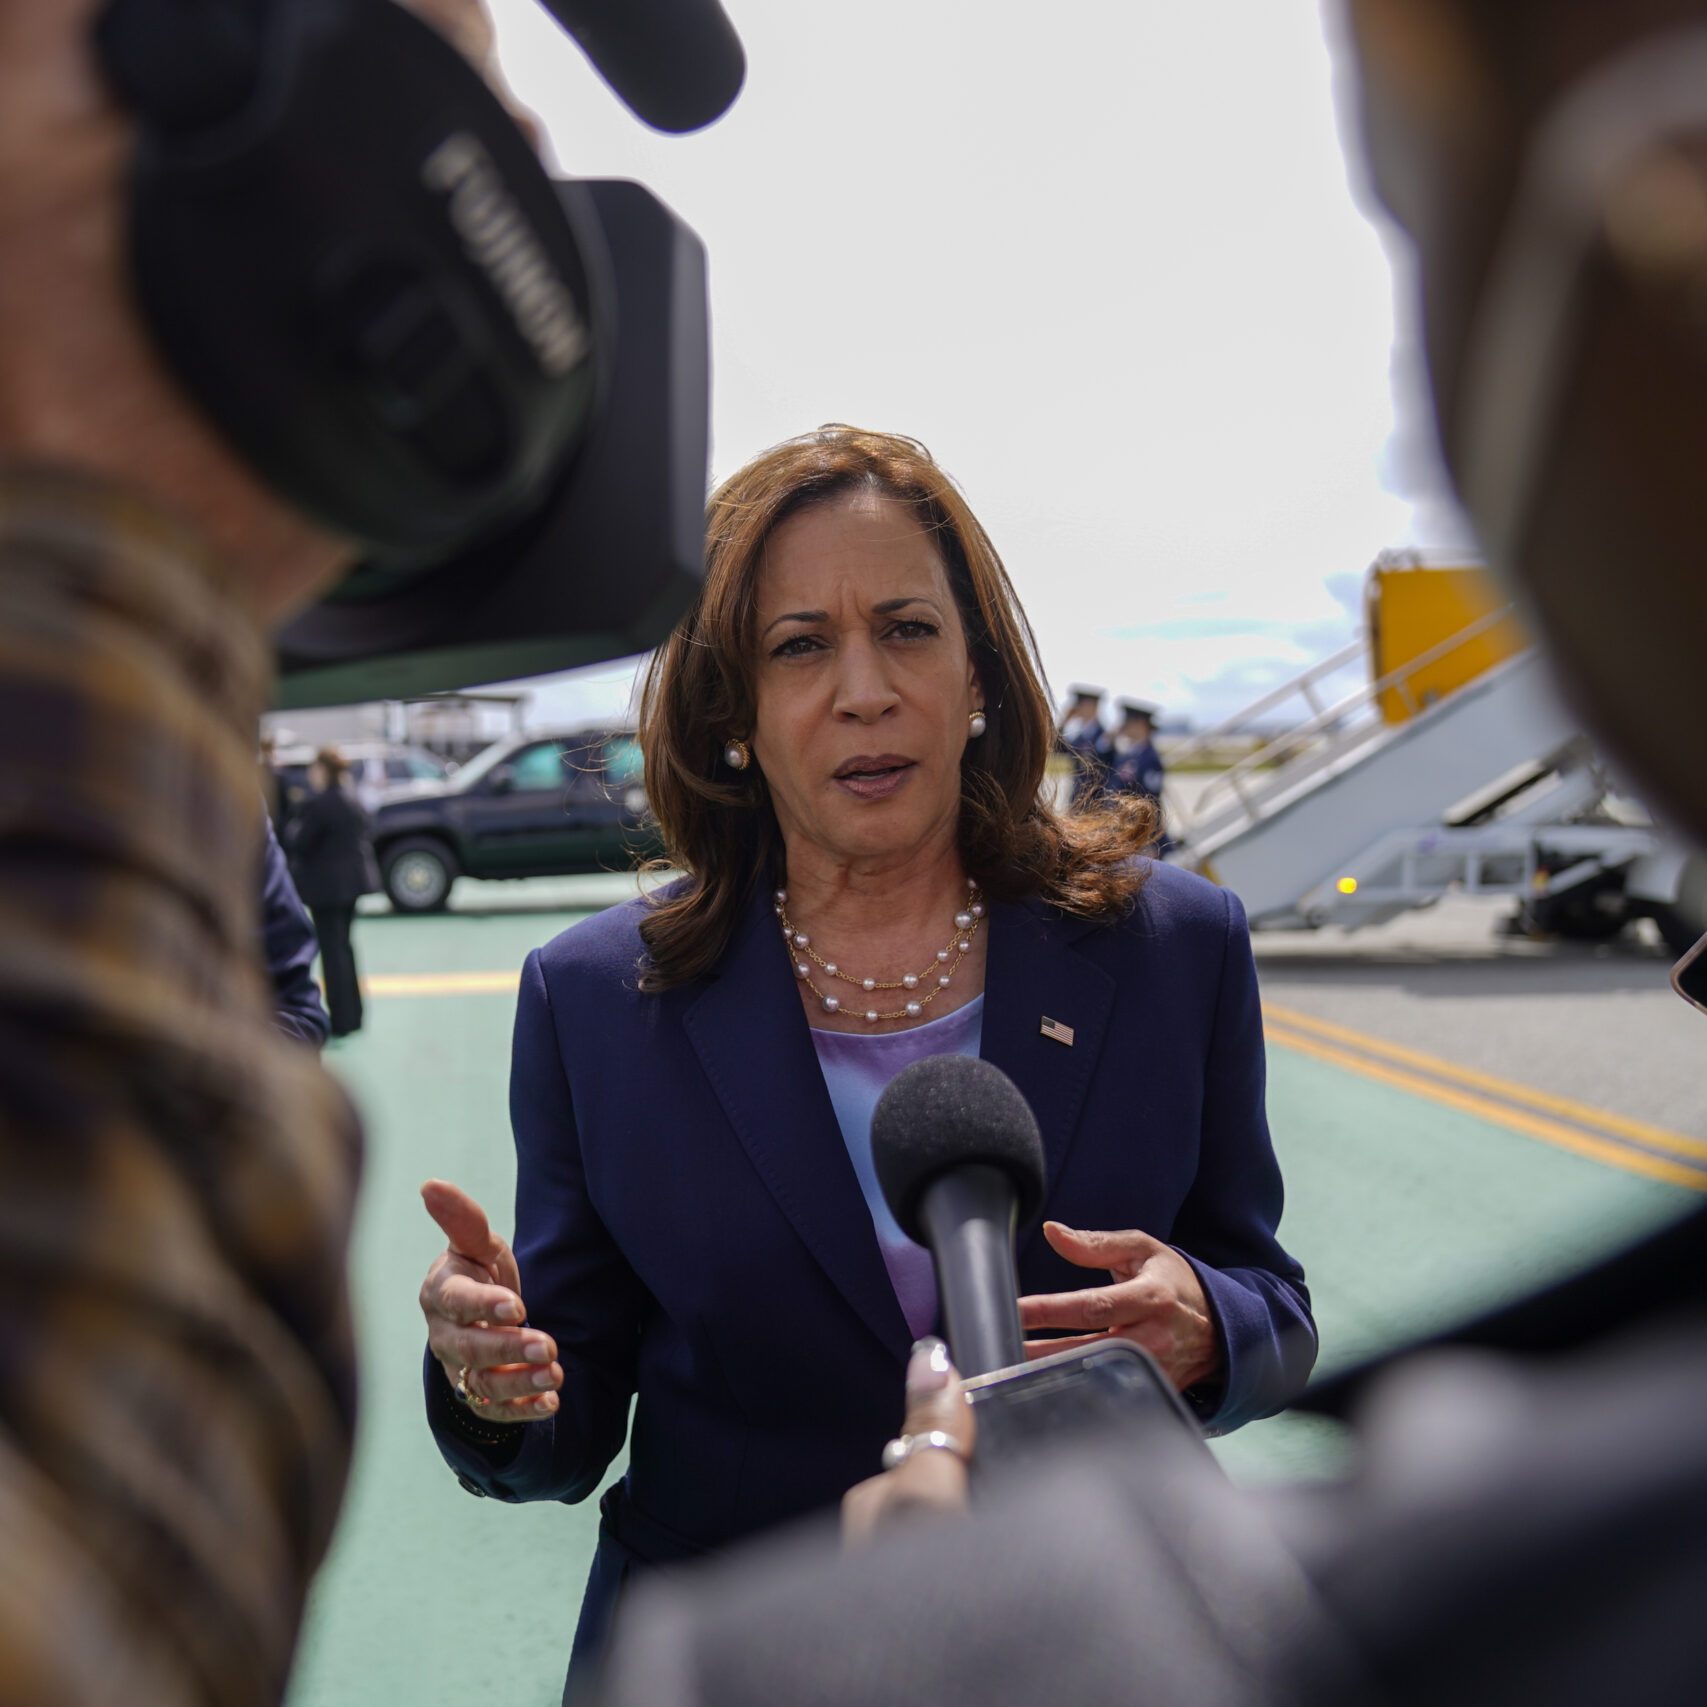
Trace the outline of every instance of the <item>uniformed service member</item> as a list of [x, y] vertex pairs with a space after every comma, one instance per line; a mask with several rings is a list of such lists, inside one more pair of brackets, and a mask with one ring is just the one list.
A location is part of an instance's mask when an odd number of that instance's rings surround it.
[[1111, 792], [1143, 796], [1159, 803], [1165, 778], [1165, 771], [1153, 741], [1157, 707], [1141, 701], [1123, 700], [1118, 702], [1124, 719], [1108, 743], [1105, 762], [1107, 769], [1106, 788]]
[[1073, 757], [1077, 767], [1072, 794], [1074, 804], [1080, 803], [1103, 783], [1110, 750], [1108, 734], [1101, 721], [1100, 709], [1103, 692], [1102, 688], [1074, 684], [1070, 690], [1073, 697], [1061, 719], [1060, 738], [1063, 746]]
[[1106, 743], [1104, 788], [1110, 793], [1137, 796], [1151, 800], [1157, 808], [1157, 837], [1149, 852], [1163, 858], [1173, 845], [1161, 827], [1161, 796], [1166, 774], [1153, 740], [1157, 707], [1144, 701], [1122, 700], [1117, 703], [1124, 717], [1119, 727]]

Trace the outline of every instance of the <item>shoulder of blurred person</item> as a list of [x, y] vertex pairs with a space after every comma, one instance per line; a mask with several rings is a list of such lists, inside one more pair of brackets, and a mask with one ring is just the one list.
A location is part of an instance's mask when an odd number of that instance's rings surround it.
[[264, 824], [265, 837], [261, 886], [261, 926], [263, 955], [274, 993], [276, 1023], [287, 1036], [317, 1046], [326, 1042], [331, 1024], [312, 971], [318, 948], [313, 927], [290, 872], [270, 818]]
[[[1266, 1501], [1278, 1535], [1307, 1574], [1326, 1619], [1359, 1650], [1377, 1698], [1404, 1707], [1447, 1701], [1478, 1707], [1524, 1700], [1583, 1707], [1612, 1698], [1633, 1698], [1656, 1707], [1686, 1707], [1699, 1700], [1707, 1670], [1707, 1632], [1699, 1613], [1707, 1588], [1707, 1319], [1699, 1302], [1673, 1310], [1658, 1299], [1640, 1319], [1573, 1355], [1541, 1358], [1455, 1348], [1400, 1358], [1367, 1382], [1356, 1411], [1359, 1468], [1347, 1487], [1277, 1493]], [[1366, 1699], [1325, 1675], [1318, 1648], [1306, 1644], [1285, 1657], [1298, 1699], [1329, 1707]]]
[[[1268, 1500], [1278, 1533], [1307, 1572], [1327, 1616], [1359, 1646], [1381, 1698], [1405, 1706], [1449, 1699], [1476, 1707], [1521, 1699], [1584, 1705], [1622, 1694], [1667, 1707], [1697, 1701], [1707, 1668], [1707, 1634], [1696, 1612], [1707, 1589], [1707, 1432], [1699, 1424], [1707, 1396], [1707, 1208], [1701, 1208], [1539, 1291], [1311, 1388], [1302, 1408], [1356, 1424], [1357, 1470], [1342, 1488], [1277, 1492]], [[1356, 1698], [1325, 1684], [1316, 1653], [1304, 1647], [1291, 1660], [1301, 1698], [1336, 1707]]]

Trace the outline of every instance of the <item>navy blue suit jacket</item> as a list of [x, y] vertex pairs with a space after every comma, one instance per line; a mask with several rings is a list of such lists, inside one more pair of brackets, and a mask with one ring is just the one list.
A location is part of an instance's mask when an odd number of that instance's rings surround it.
[[[442, 1375], [428, 1358], [429, 1410], [445, 1459], [477, 1489], [506, 1500], [581, 1499], [594, 1491], [623, 1440], [630, 1398], [636, 1398], [628, 1477], [615, 1510], [615, 1528], [642, 1558], [691, 1555], [825, 1505], [872, 1472], [900, 1417], [909, 1336], [822, 1078], [768, 895], [761, 892], [738, 927], [716, 975], [657, 996], [637, 991], [639, 901], [578, 924], [527, 959], [517, 1012], [511, 1099], [518, 1165], [515, 1247], [531, 1324], [554, 1335], [566, 1375], [560, 1411], [550, 1420], [519, 1427], [520, 1443], [490, 1454], [456, 1436]], [[1066, 918], [1039, 904], [991, 904], [981, 1053], [1013, 1078], [1038, 1117], [1047, 1157], [1046, 1215], [1081, 1228], [1142, 1228], [1177, 1245], [1194, 1262], [1215, 1311], [1226, 1375], [1212, 1424], [1223, 1430], [1281, 1407], [1305, 1382], [1317, 1345], [1301, 1270], [1275, 1240], [1283, 1191], [1264, 1116], [1264, 1064], [1256, 981], [1243, 912], [1234, 896], [1176, 868], [1154, 865], [1130, 918], [1113, 926]], [[1018, 1277], [1028, 1293], [1097, 1284], [1107, 1277], [1065, 1263], [1042, 1239], [1039, 1216], [1018, 1230]], [[1074, 1028], [1071, 1048], [1040, 1033], [1044, 1015]]]
[[296, 889], [269, 817], [265, 823], [260, 909], [263, 953], [275, 998], [275, 1022], [286, 1035], [316, 1046], [325, 1044], [331, 1025], [312, 971], [318, 950], [314, 929]]

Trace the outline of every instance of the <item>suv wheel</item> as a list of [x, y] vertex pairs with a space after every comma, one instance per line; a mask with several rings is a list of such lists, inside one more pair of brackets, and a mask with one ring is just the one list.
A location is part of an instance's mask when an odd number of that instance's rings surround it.
[[443, 910], [457, 875], [456, 861], [447, 846], [436, 839], [420, 838], [398, 842], [386, 850], [383, 857], [383, 877], [385, 890], [394, 907], [401, 912], [422, 913]]

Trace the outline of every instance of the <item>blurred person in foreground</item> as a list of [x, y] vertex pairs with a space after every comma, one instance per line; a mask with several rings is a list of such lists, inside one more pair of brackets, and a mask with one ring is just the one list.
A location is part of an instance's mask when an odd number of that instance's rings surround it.
[[[125, 180], [134, 131], [103, 85], [90, 44], [95, 0], [8, 0], [0, 9], [0, 870], [0, 1701], [8, 1707], [262, 1707], [281, 1698], [309, 1579], [329, 1540], [350, 1457], [354, 1378], [345, 1264], [359, 1143], [352, 1110], [311, 1054], [280, 1037], [261, 964], [254, 728], [269, 687], [268, 629], [335, 579], [351, 554], [260, 485], [187, 402], [157, 361], [128, 295], [123, 266]], [[450, 4], [422, 9], [478, 33], [479, 13]]]
[[[1357, 1468], [1329, 1487], [1242, 1493], [1214, 1471], [1180, 1429], [1058, 1464], [1033, 1481], [988, 1486], [969, 1516], [967, 1466], [978, 1446], [954, 1371], [928, 1350], [909, 1370], [902, 1433], [939, 1430], [960, 1446], [918, 1452], [849, 1496], [848, 1536], [881, 1540], [837, 1561], [810, 1540], [750, 1555], [740, 1568], [643, 1588], [618, 1629], [604, 1698], [610, 1707], [756, 1707], [810, 1700], [818, 1707], [1017, 1707], [1021, 1703], [1410, 1704], [1695, 1707], [1707, 1690], [1707, 1209], [1697, 1209], [1630, 1249], [1533, 1297], [1317, 1388], [1305, 1406], [1359, 1423]], [[1673, 820], [1707, 835], [1707, 781], [1698, 755], [1707, 616], [1700, 540], [1707, 531], [1707, 166], [1707, 31], [1698, 4], [1558, 5], [1556, 0], [1351, 0], [1368, 138], [1381, 193], [1420, 244], [1429, 359], [1445, 456], [1497, 563], [1523, 591], [1575, 703]]]
[[309, 770], [310, 795], [290, 821], [286, 834], [295, 885], [311, 916], [320, 953], [333, 1038], [347, 1037], [362, 1028], [363, 1003], [352, 937], [356, 901], [380, 887], [369, 817], [354, 795], [349, 764], [334, 747], [320, 748]]
[[578, 925], [527, 958], [515, 1027], [511, 1105], [518, 1158], [513, 1252], [466, 1195], [435, 1181], [425, 1198], [450, 1240], [425, 1281], [427, 1413], [445, 1458], [470, 1490], [508, 1500], [581, 1499], [596, 1489], [636, 1410], [626, 1477], [607, 1494], [569, 1684], [598, 1650], [619, 1591], [646, 1568], [677, 1563], [837, 1501], [880, 1451], [910, 1346], [938, 1317], [931, 1261], [892, 1221], [871, 1158], [871, 1110], [894, 1074], [928, 1054], [982, 1054], [1017, 1080], [1038, 1116], [1049, 1166], [1045, 1211], [1019, 1231], [1027, 1328], [1083, 1340], [1121, 1334], [1147, 1347], [1208, 1426], [1224, 1430], [1277, 1409], [1302, 1386], [1317, 1345], [1301, 1269], [1277, 1242], [1283, 1187], [1266, 1124], [1261, 1024], [1249, 937], [1238, 900], [1195, 876], [1138, 857], [1154, 821], [1147, 803], [1119, 801], [1063, 818], [1039, 798], [1055, 729], [1028, 626], [994, 548], [947, 474], [911, 439], [836, 425], [765, 451], [712, 496], [704, 592], [652, 663], [640, 719], [649, 799], [681, 881]]

